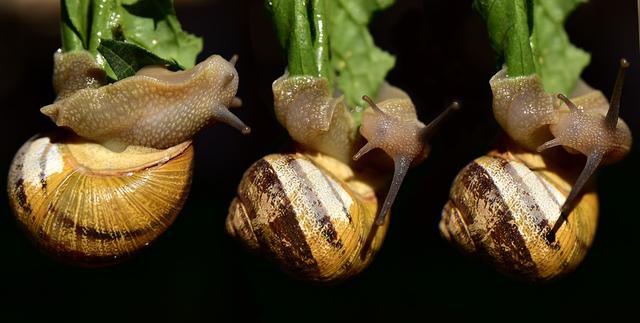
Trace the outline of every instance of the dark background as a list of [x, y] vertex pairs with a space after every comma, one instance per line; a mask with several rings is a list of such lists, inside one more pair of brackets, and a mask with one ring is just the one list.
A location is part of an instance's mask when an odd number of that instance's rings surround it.
[[[481, 19], [470, 9], [470, 1], [399, 1], [393, 8], [377, 16], [371, 28], [378, 45], [397, 56], [397, 65], [387, 78], [408, 92], [416, 103], [422, 120], [430, 120], [454, 97], [464, 102], [464, 112], [435, 138], [429, 159], [411, 171], [395, 205], [392, 221], [384, 246], [371, 266], [358, 277], [336, 286], [320, 286], [292, 280], [261, 259], [250, 256], [224, 233], [224, 221], [229, 201], [244, 170], [261, 156], [277, 151], [287, 144], [287, 135], [273, 117], [270, 83], [282, 73], [284, 64], [273, 32], [263, 10], [262, 1], [179, 1], [178, 13], [185, 29], [205, 38], [205, 47], [200, 59], [217, 52], [227, 58], [239, 53], [240, 96], [244, 101], [244, 108], [234, 111], [254, 129], [252, 135], [244, 137], [227, 125], [208, 128], [196, 137], [196, 165], [191, 195], [174, 225], [151, 247], [126, 263], [112, 268], [81, 269], [54, 262], [34, 248], [17, 227], [4, 193], [0, 195], [0, 321], [150, 321], [308, 321], [478, 319], [554, 321], [563, 318], [616, 318], [636, 312], [626, 304], [638, 304], [639, 281], [636, 260], [638, 256], [640, 220], [638, 212], [638, 144], [624, 161], [600, 170], [598, 188], [601, 204], [599, 227], [593, 247], [577, 271], [563, 279], [536, 286], [503, 277], [487, 267], [463, 257], [440, 238], [437, 225], [453, 176], [467, 163], [488, 150], [498, 133], [490, 111], [491, 96], [488, 81], [497, 67]], [[53, 126], [38, 110], [55, 98], [51, 86], [52, 54], [59, 46], [57, 11], [46, 12], [46, 7], [15, 10], [0, 6], [0, 28], [2, 76], [0, 80], [1, 182], [6, 183], [6, 174], [15, 151], [31, 136]], [[592, 62], [582, 75], [588, 83], [610, 95], [620, 56], [632, 61], [622, 100], [622, 115], [637, 137], [640, 124], [640, 65], [636, 1], [593, 0], [576, 11], [566, 25], [573, 42], [592, 53]]]

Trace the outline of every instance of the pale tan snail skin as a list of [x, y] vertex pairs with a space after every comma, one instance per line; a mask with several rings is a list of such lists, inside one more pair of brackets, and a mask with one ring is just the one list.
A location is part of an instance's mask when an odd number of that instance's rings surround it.
[[[532, 281], [543, 281], [558, 277], [574, 270], [584, 258], [594, 239], [598, 215], [598, 200], [595, 192], [587, 192], [581, 195], [572, 211], [563, 219], [558, 211], [571, 190], [577, 173], [557, 168], [553, 162], [536, 153], [527, 152], [517, 148], [504, 151], [494, 151], [471, 162], [457, 175], [452, 185], [449, 200], [443, 209], [440, 229], [441, 235], [467, 254], [481, 259], [493, 265], [500, 271], [515, 278]], [[555, 231], [556, 225], [561, 222], [565, 223]]]
[[370, 263], [383, 241], [388, 222], [380, 226], [374, 225], [377, 201], [374, 189], [362, 174], [357, 174], [347, 165], [331, 157], [317, 153], [305, 153], [268, 155], [253, 164], [245, 173], [238, 188], [238, 194], [231, 204], [226, 222], [227, 232], [242, 242], [248, 249], [266, 256], [284, 270], [299, 279], [322, 282], [343, 280], [360, 272]]
[[251, 130], [228, 110], [228, 106], [240, 106], [240, 101], [235, 95], [238, 85], [238, 76], [233, 64], [214, 54], [188, 71], [172, 72], [160, 67], [145, 67], [132, 76], [109, 85], [83, 88], [41, 109], [42, 113], [46, 114], [59, 126], [71, 128], [75, 133], [84, 138], [98, 142], [115, 150], [122, 150], [128, 145], [146, 146], [161, 149], [168, 148], [190, 139], [205, 126], [215, 120], [227, 123], [247, 134]]
[[[372, 260], [383, 241], [389, 221], [384, 215], [377, 217], [380, 208], [376, 194], [384, 191], [386, 176], [381, 176], [380, 170], [368, 165], [354, 163], [353, 157], [361, 140], [357, 135], [356, 124], [341, 97], [331, 97], [326, 79], [309, 76], [288, 77], [284, 75], [273, 83], [275, 113], [278, 119], [298, 145], [298, 153], [269, 155], [254, 163], [245, 173], [239, 185], [237, 196], [232, 202], [227, 219], [227, 231], [251, 250], [266, 256], [291, 275], [299, 279], [321, 282], [331, 282], [344, 280], [364, 270]], [[377, 99], [385, 113], [379, 116], [368, 116], [369, 110], [364, 111], [361, 134], [374, 133], [368, 148], [380, 147], [393, 157], [401, 156], [410, 162], [426, 155], [424, 141], [430, 131], [425, 131], [426, 126], [417, 120], [414, 106], [407, 94], [397, 88], [385, 83], [379, 91]], [[396, 127], [393, 131], [381, 132], [380, 123], [389, 121]], [[399, 181], [395, 180], [391, 187], [399, 187], [404, 170]], [[388, 210], [393, 199], [388, 197], [385, 206]], [[401, 142], [412, 140], [407, 146]]]
[[279, 122], [286, 128], [293, 139], [308, 149], [330, 155], [345, 163], [351, 159], [356, 160], [372, 149], [380, 148], [394, 160], [394, 174], [390, 188], [376, 223], [382, 225], [385, 217], [391, 207], [410, 165], [424, 159], [428, 153], [429, 147], [426, 142], [436, 128], [451, 112], [459, 109], [460, 105], [456, 101], [428, 126], [418, 120], [413, 102], [404, 91], [385, 82], [379, 91], [377, 99], [380, 102], [376, 105], [366, 94], [363, 98], [372, 107], [363, 111], [360, 133], [369, 142], [358, 151], [354, 150], [357, 140], [354, 132], [355, 124], [341, 97], [331, 97], [326, 79], [309, 76], [287, 77], [286, 74], [273, 83], [275, 113]]
[[386, 99], [377, 104], [366, 95], [362, 98], [368, 102], [371, 108], [364, 111], [360, 131], [363, 137], [367, 139], [367, 143], [353, 157], [356, 161], [363, 155], [375, 148], [380, 148], [394, 160], [394, 173], [390, 187], [382, 207], [376, 219], [378, 225], [382, 224], [393, 203], [408, 170], [411, 165], [425, 158], [429, 152], [430, 148], [427, 141], [433, 133], [452, 112], [460, 108], [459, 102], [453, 102], [450, 106], [428, 125], [425, 125], [417, 119], [414, 105], [409, 98], [394, 98]]
[[493, 108], [496, 119], [509, 136], [519, 144], [531, 150], [542, 151], [557, 146], [562, 146], [569, 152], [587, 155], [587, 161], [568, 198], [561, 208], [561, 212], [567, 212], [599, 165], [616, 162], [624, 157], [630, 149], [632, 140], [630, 131], [625, 122], [618, 117], [624, 74], [629, 65], [628, 60], [622, 59], [613, 92], [611, 104], [609, 104], [602, 93], [583, 84], [575, 97], [571, 100], [560, 93], [557, 98], [545, 92], [539, 79], [536, 75], [508, 78], [504, 69], [496, 74], [490, 81], [494, 97]]
[[57, 102], [42, 109], [61, 126], [71, 128], [74, 132], [59, 129], [52, 134], [36, 136], [25, 143], [13, 160], [9, 174], [8, 191], [12, 207], [19, 223], [34, 242], [46, 253], [65, 262], [82, 266], [104, 266], [123, 261], [151, 243], [170, 226], [181, 209], [188, 194], [193, 172], [193, 149], [190, 138], [216, 114], [204, 113], [206, 102], [210, 111], [223, 109], [223, 104], [233, 104], [238, 75], [232, 64], [215, 55], [187, 72], [171, 72], [155, 67], [144, 68], [135, 76], [104, 86], [104, 74], [96, 70], [97, 66], [90, 55], [84, 51], [55, 54], [54, 87], [60, 95]]

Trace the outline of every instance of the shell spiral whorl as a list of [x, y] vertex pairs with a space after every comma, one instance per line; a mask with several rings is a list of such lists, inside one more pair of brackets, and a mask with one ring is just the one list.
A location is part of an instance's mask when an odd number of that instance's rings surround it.
[[232, 201], [227, 219], [227, 230], [229, 234], [242, 241], [249, 249], [266, 255], [287, 272], [300, 279], [319, 281], [332, 281], [344, 279], [362, 271], [371, 261], [384, 239], [388, 222], [379, 227], [373, 225], [378, 204], [374, 191], [366, 182], [360, 181], [349, 167], [335, 159], [322, 155], [306, 155], [298, 154], [275, 154], [266, 156], [255, 163], [245, 172], [238, 189], [238, 196]]
[[[66, 262], [89, 267], [109, 265], [125, 259], [153, 241], [171, 225], [187, 197], [191, 181], [193, 149], [189, 142], [162, 151], [130, 147], [125, 152], [115, 153], [97, 144], [85, 142], [78, 138], [64, 138], [60, 140], [52, 136], [36, 136], [25, 143], [16, 155], [9, 171], [8, 193], [16, 218], [32, 240], [49, 255]], [[128, 158], [117, 161], [125, 154]]]
[[563, 174], [549, 165], [537, 154], [528, 154], [494, 153], [479, 158], [470, 163], [458, 174], [453, 183], [449, 200], [443, 209], [440, 230], [443, 237], [460, 248], [465, 253], [476, 256], [492, 264], [501, 271], [512, 276], [528, 280], [547, 280], [574, 270], [584, 258], [594, 239], [598, 214], [598, 200], [595, 192], [588, 192], [583, 195], [556, 234], [554, 239], [549, 239], [548, 235], [560, 217], [559, 209], [571, 189], [570, 181], [557, 174]]

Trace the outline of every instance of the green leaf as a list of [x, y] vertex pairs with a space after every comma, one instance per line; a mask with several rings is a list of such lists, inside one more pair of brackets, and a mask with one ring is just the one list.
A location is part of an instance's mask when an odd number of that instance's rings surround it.
[[120, 41], [103, 39], [97, 49], [104, 58], [108, 61], [111, 68], [118, 80], [134, 75], [137, 71], [146, 66], [153, 65], [164, 66], [171, 70], [179, 70], [183, 68], [175, 61], [170, 61], [163, 59], [141, 47], [137, 45]]
[[534, 0], [534, 25], [531, 40], [531, 44], [535, 58], [536, 70], [542, 80], [545, 90], [550, 93], [563, 93], [569, 95], [575, 86], [583, 69], [587, 66], [590, 60], [590, 55], [584, 51], [572, 45], [563, 26], [567, 16], [580, 4], [587, 1], [583, 0]]
[[280, 43], [286, 54], [288, 63], [288, 75], [310, 75], [324, 77], [330, 80], [332, 77], [329, 64], [329, 49], [326, 18], [327, 6], [327, 0], [266, 0], [265, 5], [272, 18]]
[[[173, 0], [62, 0], [62, 19], [61, 23], [63, 46], [63, 50], [67, 51], [84, 49], [95, 55], [97, 60], [112, 79], [120, 79], [122, 75], [129, 75], [130, 71], [122, 68], [122, 61], [112, 61], [117, 57], [138, 60], [125, 62], [130, 67], [143, 67], [150, 62], [156, 62], [155, 58], [160, 58], [167, 62], [176, 62], [175, 66], [181, 66], [188, 68], [194, 66], [198, 54], [202, 48], [202, 42], [200, 38], [184, 32], [176, 16]], [[124, 56], [116, 55], [102, 58], [98, 50], [101, 40], [112, 39], [138, 45], [144, 52], [126, 47], [132, 52]], [[120, 69], [118, 74], [112, 68]], [[145, 58], [145, 54], [154, 54]], [[110, 66], [114, 63], [117, 67]]]
[[202, 39], [183, 31], [176, 15], [173, 0], [121, 0], [122, 4], [119, 13], [121, 15], [120, 22], [122, 34], [125, 40], [134, 43], [167, 60], [174, 60], [186, 68], [194, 67], [198, 53], [202, 50]]
[[90, 1], [84, 0], [61, 0], [61, 24], [62, 50], [67, 51], [80, 50], [86, 48], [85, 44], [87, 44], [89, 31], [88, 22], [90, 3]]
[[529, 18], [531, 14], [532, 6], [531, 2], [526, 0], [474, 0], [473, 5], [474, 9], [478, 11], [485, 20], [492, 46], [496, 53], [503, 58], [506, 64], [508, 75], [512, 77], [532, 74], [536, 72], [532, 50], [530, 44], [530, 25]]
[[[388, 72], [395, 65], [395, 57], [375, 46], [373, 39], [368, 29], [368, 25], [374, 12], [384, 9], [392, 4], [394, 0], [332, 0], [330, 10], [330, 27], [331, 61], [333, 68], [336, 72], [336, 81], [339, 89], [344, 93], [347, 103], [352, 107], [363, 107], [364, 103], [361, 98], [364, 94], [375, 97]], [[355, 109], [354, 116], [358, 125], [360, 120], [360, 109]]]
[[368, 25], [374, 13], [393, 4], [393, 0], [265, 0], [266, 7], [272, 18], [279, 41], [287, 56], [289, 75], [311, 75], [327, 78], [332, 86], [336, 86], [345, 97], [348, 105], [353, 108], [355, 120], [359, 123], [361, 109], [355, 108], [364, 106], [362, 95], [376, 96], [388, 72], [395, 63], [395, 58], [391, 55], [375, 46], [373, 39], [368, 30]]

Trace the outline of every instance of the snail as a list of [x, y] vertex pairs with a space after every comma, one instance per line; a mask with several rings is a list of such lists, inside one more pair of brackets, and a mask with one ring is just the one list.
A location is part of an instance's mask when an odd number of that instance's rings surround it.
[[[275, 116], [298, 144], [297, 153], [268, 155], [254, 163], [244, 174], [240, 182], [236, 197], [231, 204], [226, 222], [227, 232], [250, 250], [268, 257], [286, 272], [299, 279], [323, 282], [344, 280], [364, 270], [372, 260], [381, 245], [389, 223], [387, 214], [404, 174], [411, 162], [426, 157], [427, 146], [424, 142], [448, 113], [444, 113], [427, 127], [417, 120], [414, 106], [406, 93], [388, 84], [383, 85], [377, 96], [377, 106], [368, 96], [364, 97], [379, 113], [365, 110], [360, 131], [370, 142], [356, 155], [356, 148], [359, 143], [355, 121], [340, 97], [331, 97], [326, 79], [309, 76], [285, 76], [273, 82]], [[371, 165], [358, 164], [352, 158], [358, 159], [366, 152], [378, 146], [394, 158], [401, 159], [403, 164], [396, 167], [396, 174], [384, 206], [388, 210], [381, 214], [376, 195], [380, 193], [385, 178]], [[446, 111], [458, 109], [458, 104]]]
[[226, 105], [239, 105], [239, 100], [234, 97], [238, 80], [234, 65], [217, 56], [213, 56], [187, 71], [171, 72], [158, 67], [143, 68], [136, 75], [108, 85], [92, 56], [82, 50], [55, 54], [54, 86], [59, 96], [53, 104], [42, 108], [42, 112], [52, 118], [60, 127], [51, 134], [39, 135], [28, 140], [15, 156], [9, 171], [8, 192], [15, 216], [30, 238], [46, 253], [64, 262], [89, 267], [110, 265], [128, 258], [152, 242], [170, 226], [181, 209], [189, 191], [193, 170], [192, 136], [206, 124], [216, 120], [227, 122], [248, 133], [248, 128], [226, 109]]
[[128, 145], [146, 146], [161, 149], [168, 148], [188, 140], [212, 120], [225, 122], [247, 134], [251, 130], [228, 110], [227, 106], [240, 106], [241, 102], [235, 95], [238, 85], [238, 75], [234, 67], [235, 59], [228, 62], [218, 55], [214, 55], [189, 70], [173, 72], [158, 66], [145, 67], [132, 76], [111, 84], [96, 88], [90, 87], [80, 89], [48, 106], [42, 107], [41, 112], [50, 117], [58, 126], [70, 128], [81, 137], [98, 142], [115, 150], [122, 150]]
[[373, 222], [377, 206], [377, 200], [374, 189], [361, 174], [357, 174], [347, 165], [334, 158], [318, 153], [296, 153], [292, 154], [274, 154], [263, 157], [247, 169], [239, 185], [237, 197], [232, 201], [226, 221], [227, 232], [252, 251], [265, 255], [285, 271], [299, 279], [322, 282], [343, 280], [362, 271], [371, 261], [383, 241], [387, 225], [375, 226]]
[[411, 164], [420, 161], [426, 157], [430, 149], [426, 142], [443, 121], [454, 111], [460, 109], [460, 104], [455, 101], [433, 121], [429, 125], [425, 125], [417, 119], [415, 108], [409, 98], [393, 98], [382, 101], [378, 105], [367, 96], [363, 96], [364, 100], [368, 102], [371, 108], [364, 111], [362, 125], [359, 131], [368, 142], [354, 155], [353, 159], [357, 160], [368, 152], [376, 148], [380, 148], [394, 160], [394, 173], [391, 185], [379, 214], [376, 219], [376, 224], [382, 224], [393, 203], [405, 176]]
[[[443, 208], [440, 229], [442, 236], [468, 254], [477, 256], [494, 265], [499, 271], [518, 278], [535, 281], [550, 280], [573, 271], [581, 262], [593, 242], [598, 220], [598, 200], [595, 192], [583, 192], [599, 164], [614, 162], [624, 157], [631, 147], [631, 135], [628, 127], [618, 116], [624, 74], [630, 63], [622, 59], [610, 104], [601, 92], [593, 89], [581, 81], [578, 85], [571, 100], [560, 93], [555, 97], [545, 92], [539, 79], [534, 75], [522, 77], [507, 78], [504, 70], [497, 73], [490, 82], [494, 97], [494, 114], [498, 122], [512, 141], [505, 150], [494, 151], [473, 161], [459, 172], [452, 184], [449, 200]], [[547, 149], [562, 145], [569, 153], [587, 155], [587, 163], [578, 175], [574, 166], [578, 160]]]
[[580, 153], [587, 156], [587, 161], [571, 192], [561, 208], [562, 213], [568, 212], [574, 201], [600, 164], [613, 163], [623, 158], [631, 148], [631, 133], [625, 122], [618, 117], [625, 71], [629, 66], [627, 59], [621, 59], [619, 71], [614, 88], [610, 105], [602, 93], [582, 83], [577, 94], [572, 100], [561, 94], [555, 98], [545, 92], [539, 79], [536, 75], [508, 78], [504, 69], [496, 74], [490, 81], [494, 98], [493, 107], [495, 118], [508, 135], [523, 147], [540, 152], [553, 147], [562, 146], [570, 153]]
[[595, 192], [588, 192], [582, 195], [552, 239], [548, 236], [554, 229], [555, 225], [563, 220], [558, 210], [567, 198], [576, 174], [555, 165], [553, 161], [536, 153], [525, 152], [517, 148], [504, 151], [494, 151], [473, 161], [460, 171], [453, 182], [449, 200], [444, 207], [439, 227], [442, 236], [465, 253], [479, 258], [495, 266], [499, 271], [516, 278], [532, 281], [544, 281], [564, 275], [574, 270], [584, 258], [594, 239], [598, 215], [598, 199]]

